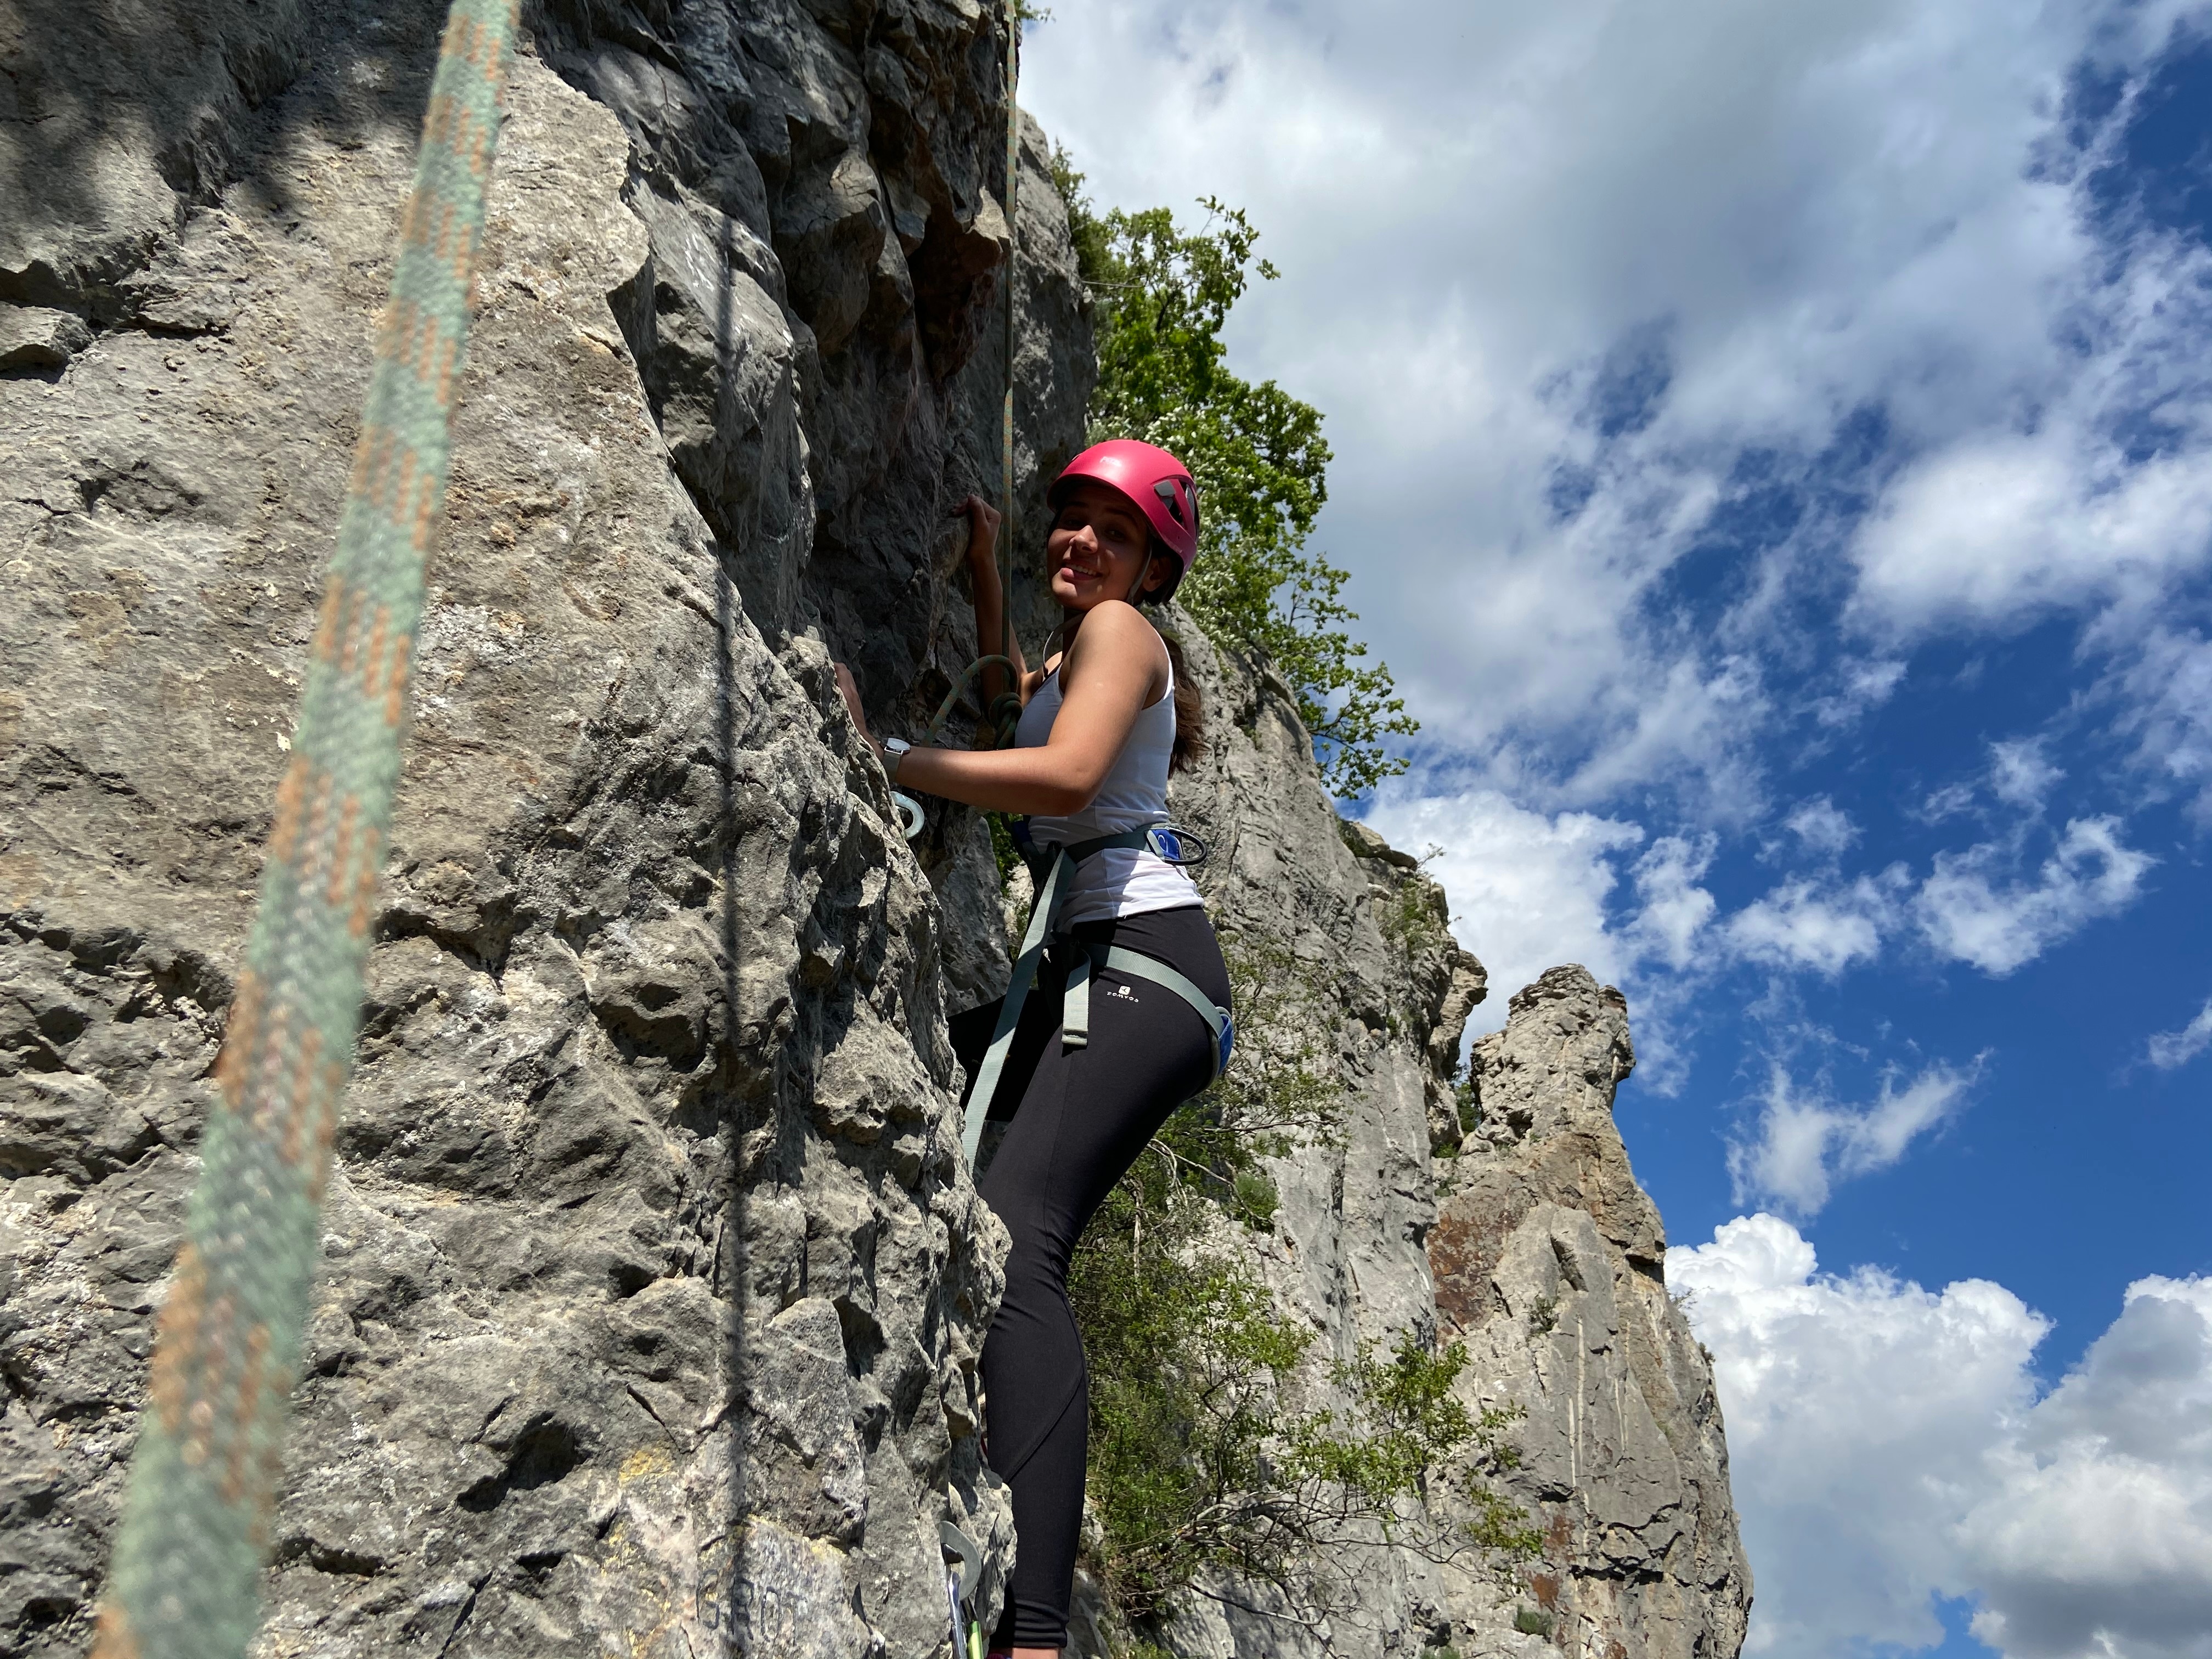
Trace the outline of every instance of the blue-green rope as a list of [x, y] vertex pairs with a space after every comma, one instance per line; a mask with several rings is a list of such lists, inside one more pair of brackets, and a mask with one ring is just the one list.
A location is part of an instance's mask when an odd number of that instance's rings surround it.
[[441, 520], [503, 85], [516, 31], [516, 0], [454, 0], [441, 44], [362, 428], [261, 884], [259, 904], [216, 1073], [221, 1090], [203, 1140], [203, 1165], [159, 1329], [120, 1534], [101, 1607], [93, 1659], [241, 1659], [255, 1632], [289, 1408], [319, 1256], [320, 1212], [340, 1098], [352, 1071], [366, 959], [398, 777], [425, 558]]

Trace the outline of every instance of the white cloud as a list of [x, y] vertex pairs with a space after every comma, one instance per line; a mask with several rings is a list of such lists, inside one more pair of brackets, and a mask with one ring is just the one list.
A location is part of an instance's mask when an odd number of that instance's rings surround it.
[[[1228, 0], [1204, 8], [1137, 1], [1064, 9], [1031, 37], [1025, 94], [1110, 204], [1177, 206], [1212, 192], [1249, 209], [1285, 277], [1255, 292], [1232, 325], [1235, 362], [1319, 404], [1338, 457], [1320, 544], [1355, 573], [1350, 597], [1430, 730], [1524, 800], [1599, 810], [1653, 783], [1680, 793], [1691, 823], [1724, 825], [1758, 815], [1765, 741], [1786, 718], [1846, 727], [1893, 693], [1905, 672], [1899, 646], [1934, 625], [2007, 629], [2039, 607], [2137, 605], [2202, 567], [2212, 531], [2212, 391], [2195, 378], [2212, 325], [2198, 252], [2143, 234], [2117, 240], [2082, 210], [2089, 161], [2064, 140], [2067, 76], [2086, 57], [2122, 74], [2139, 70], [2195, 5], [2086, 0], [1840, 0], [1812, 10], [1698, 0], [1674, 6], [1443, 7], [1431, 0]], [[1812, 505], [1790, 545], [1695, 613], [1666, 584], [1741, 493], [1737, 462], [1766, 457], [1765, 483]], [[1874, 657], [1829, 627], [1808, 660], [1802, 619], [1776, 599], [1830, 568], [1842, 548]], [[2153, 406], [2171, 442], [2142, 458], [2115, 434]], [[1839, 495], [1827, 483], [1873, 418], [1876, 452]], [[1874, 491], [1879, 510], [1824, 506]]]
[[2155, 629], [2145, 641], [2137, 657], [2120, 673], [2116, 690], [2131, 707], [2124, 720], [2139, 739], [2136, 760], [2182, 789], [2194, 793], [2193, 814], [2200, 824], [2212, 823], [2212, 642], [2197, 633]]
[[2039, 812], [2051, 788], [2065, 776], [2063, 771], [2047, 759], [2045, 738], [2034, 738], [1991, 743], [1990, 787], [1999, 801]]
[[1985, 1605], [1972, 1625], [1976, 1637], [2015, 1659], [2073, 1659], [2084, 1654], [2126, 1659], [2202, 1659], [2212, 1655], [2212, 1279], [2151, 1277], [2130, 1285], [2123, 1314], [2058, 1389], [2036, 1407], [2022, 1435], [1995, 1459], [2001, 1478], [1960, 1522], [1961, 1545]]
[[1993, 842], [1936, 856], [1935, 868], [1913, 902], [1925, 939], [1941, 955], [1970, 963], [1995, 976], [2007, 975], [2090, 922], [2116, 914], [2133, 902], [2154, 859], [2123, 844], [2118, 819], [2106, 816], [2070, 821], [2033, 884], [1993, 881], [1992, 875], [2015, 859], [2015, 850]]
[[1955, 782], [1931, 792], [1921, 805], [1917, 814], [1923, 822], [1934, 823], [1972, 811], [1978, 793], [1972, 783]]
[[2176, 1030], [2154, 1034], [2148, 1041], [2146, 1057], [2150, 1064], [2162, 1070], [2176, 1069], [2193, 1060], [2212, 1043], [2212, 999], [2209, 1001], [2186, 1025]]
[[1745, 960], [1770, 965], [1811, 969], [1832, 977], [1856, 964], [1878, 959], [1883, 934], [1893, 925], [1897, 906], [1894, 889], [1905, 880], [1902, 870], [1893, 870], [1878, 878], [1863, 876], [1846, 885], [1822, 884], [1806, 878], [1785, 883], [1730, 917], [1725, 931], [1736, 953]]
[[[1834, 978], [1879, 961], [1891, 939], [1916, 925], [1939, 954], [2001, 977], [2133, 899], [2153, 859], [2123, 844], [2117, 820], [2103, 817], [2070, 822], [2032, 882], [2014, 878], [2032, 823], [2024, 822], [2010, 839], [1937, 855], [1933, 873], [1917, 886], [1902, 864], [1845, 881], [1832, 872], [1791, 878], [1730, 914], [1705, 884], [1719, 842], [1715, 836], [1648, 837], [1639, 823], [1577, 811], [1540, 812], [1489, 787], [1428, 796], [1395, 782], [1380, 791], [1367, 821], [1396, 847], [1439, 849], [1429, 868], [1452, 896], [1455, 935], [1485, 961], [1498, 994], [1477, 1011], [1469, 1032], [1479, 1036], [1503, 1024], [1508, 997], [1551, 965], [1577, 961], [1633, 996], [1650, 1085], [1668, 1093], [1680, 1082], [1682, 1024], [1696, 988], [1741, 965]], [[1856, 830], [1825, 797], [1801, 806], [1787, 822], [1809, 849], [1847, 845]], [[1995, 772], [2000, 788], [2046, 787], [2032, 745], [2021, 744]], [[1630, 893], [1621, 893], [1624, 859], [1637, 848]], [[1803, 1188], [1768, 1185], [1758, 1189], [1793, 1194]]]
[[1677, 972], [1692, 966], [1701, 934], [1718, 908], [1713, 896], [1700, 885], [1712, 859], [1716, 846], [1710, 836], [1695, 843], [1680, 836], [1658, 839], [1636, 866], [1635, 877], [1640, 908], [1632, 926], [1639, 947]]
[[1895, 1073], [1884, 1075], [1875, 1100], [1863, 1108], [1838, 1103], [1822, 1088], [1810, 1093], [1796, 1084], [1782, 1066], [1771, 1065], [1754, 1138], [1731, 1145], [1729, 1160], [1737, 1201], [1769, 1200], [1802, 1218], [1816, 1214], [1826, 1204], [1836, 1181], [1869, 1174], [1895, 1165], [1920, 1136], [1939, 1127], [1960, 1109], [1980, 1073], [1979, 1059], [1971, 1067], [1932, 1065], [1900, 1087]]
[[1812, 708], [1815, 718], [1823, 727], [1843, 728], [1856, 724], [1863, 715], [1887, 702], [1906, 678], [1907, 663], [1893, 657], [1845, 663], [1840, 690], [1816, 700]]
[[1712, 1352], [1730, 1449], [1731, 1480], [1757, 1585], [1749, 1652], [1786, 1659], [1830, 1659], [1863, 1643], [1929, 1647], [1942, 1638], [1929, 1605], [1931, 1591], [1959, 1587], [1950, 1531], [1967, 1506], [1966, 1496], [1990, 1489], [1987, 1455], [2016, 1435], [2034, 1395], [2027, 1364], [2050, 1326], [2000, 1285], [1967, 1280], [1933, 1294], [1869, 1267], [1844, 1279], [1817, 1277], [1814, 1249], [1786, 1223], [1764, 1213], [1727, 1223], [1707, 1246], [1668, 1252], [1668, 1282], [1694, 1294], [1689, 1314], [1699, 1338]]
[[1640, 845], [1644, 832], [1632, 823], [1571, 811], [1549, 816], [1523, 809], [1494, 791], [1479, 790], [1451, 797], [1415, 797], [1386, 787], [1366, 821], [1395, 846], [1410, 849], [1442, 848], [1428, 867], [1451, 896], [1455, 936], [1485, 961], [1493, 993], [1476, 1012], [1469, 1030], [1477, 1035], [1503, 1027], [1507, 998], [1552, 965], [1579, 961], [1602, 981], [1619, 982], [1629, 965], [1630, 954], [1607, 926], [1606, 900], [1618, 879], [1611, 855]]
[[[2212, 550], [2212, 452], [2201, 439], [2181, 453], [2130, 465], [2115, 441], [2061, 419], [2032, 434], [2005, 434], [1963, 441], [1915, 468], [1893, 490], [1857, 543], [1863, 602], [1893, 621], [1923, 627], [1966, 616], [1988, 623], [2008, 624], [2037, 610], [2158, 592], [2171, 575], [2193, 571]], [[2145, 355], [2190, 350], [2188, 332], [2163, 331]], [[2184, 293], [2212, 276], [2212, 258], [2172, 279]], [[2082, 424], [2113, 425], [2119, 410], [2084, 414]]]
[[[2038, 830], [2044, 799], [2063, 774], [2045, 758], [2039, 740], [1994, 744], [1988, 786], [1999, 800], [2026, 812], [2003, 838], [1936, 854], [1931, 872], [1916, 890], [1902, 864], [1844, 883], [1832, 874], [1790, 878], [1727, 918], [1720, 929], [1739, 960], [1774, 967], [1816, 972], [1831, 978], [1880, 959], [1886, 940], [1911, 921], [1940, 957], [1966, 963], [1997, 978], [2008, 975], [2097, 920], [2117, 915], [2134, 902], [2156, 859], [2125, 845], [2118, 820], [2110, 815], [2070, 820], [2032, 878], [2021, 874], [2026, 846]], [[1849, 823], [1823, 799], [1802, 809], [1786, 822], [1814, 851]], [[1960, 785], [1930, 796], [1922, 813], [1932, 822], [1972, 811], [1975, 793]]]
[[1802, 803], [1784, 822], [1808, 852], [1819, 857], [1833, 858], [1846, 851], [1860, 836], [1860, 830], [1851, 818], [1825, 795]]
[[1973, 1598], [1976, 1636], [2011, 1659], [2209, 1659], [2212, 1633], [2212, 1281], [2145, 1278], [2129, 1288], [2124, 1313], [2056, 1390], [2039, 1402], [2030, 1360], [2051, 1326], [2000, 1285], [1966, 1279], [1935, 1292], [1868, 1267], [1843, 1278], [1820, 1276], [1813, 1248], [1786, 1223], [1763, 1213], [1728, 1223], [1708, 1245], [1668, 1252], [1669, 1283], [1692, 1293], [1689, 1316], [1714, 1361], [1729, 1438], [1732, 1481], [1758, 1587], [1748, 1652], [1786, 1659], [1825, 1659], [1877, 1644], [1928, 1648], [1942, 1640], [1931, 1596]]

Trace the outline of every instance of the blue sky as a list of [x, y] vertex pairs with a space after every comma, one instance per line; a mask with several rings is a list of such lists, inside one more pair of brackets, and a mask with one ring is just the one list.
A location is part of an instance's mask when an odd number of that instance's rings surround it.
[[2205, 0], [1838, 0], [1814, 9], [1724, 0], [1478, 9], [1433, 0], [1227, 0], [1203, 9], [1128, 0], [1032, 28], [1024, 94], [1108, 204], [1187, 209], [1210, 192], [1249, 208], [1283, 277], [1253, 294], [1232, 325], [1234, 362], [1318, 404], [1338, 456], [1319, 537], [1424, 725], [1408, 775], [1363, 810], [1401, 846], [1436, 848], [1461, 935], [1492, 967], [1494, 1003], [1554, 961], [1581, 960], [1629, 992], [1643, 1062], [1618, 1115], [1676, 1245], [1672, 1269], [1717, 1361], [1759, 1596], [1753, 1650], [1790, 1656], [1905, 1651], [2161, 1659], [2212, 1657], [2212, 3]]

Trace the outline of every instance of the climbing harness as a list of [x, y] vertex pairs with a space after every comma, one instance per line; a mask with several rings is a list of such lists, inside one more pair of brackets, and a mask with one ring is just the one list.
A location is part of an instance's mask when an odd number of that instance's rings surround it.
[[341, 1096], [353, 1069], [365, 960], [398, 779], [413, 645], [422, 603], [424, 558], [441, 520], [504, 78], [516, 33], [517, 0], [453, 0], [439, 54], [358, 444], [268, 850], [257, 915], [215, 1075], [219, 1084], [171, 1287], [162, 1310], [113, 1565], [100, 1613], [93, 1659], [240, 1659], [258, 1626], [260, 1580], [319, 1245], [320, 1212]]
[[[1043, 956], [1065, 937], [1058, 932], [1059, 917], [1069, 896], [1071, 874], [1083, 860], [1111, 849], [1147, 849], [1173, 865], [1203, 863], [1206, 850], [1198, 839], [1161, 823], [1072, 844], [1039, 844], [1029, 840], [1024, 819], [1018, 823], [1016, 840], [1036, 878], [1036, 898], [988, 1050], [974, 1081], [963, 1127], [963, 1150], [973, 1166], [988, 1110], [996, 1093], [1025, 1001]], [[1086, 1047], [1090, 1027], [1090, 984], [1097, 973], [1111, 970], [1158, 983], [1182, 998], [1206, 1022], [1214, 1041], [1214, 1079], [1225, 1071], [1233, 1047], [1233, 1017], [1184, 975], [1166, 963], [1119, 946], [1067, 940], [1079, 951], [1071, 963], [1063, 993], [1061, 1039], [1064, 1048]]]

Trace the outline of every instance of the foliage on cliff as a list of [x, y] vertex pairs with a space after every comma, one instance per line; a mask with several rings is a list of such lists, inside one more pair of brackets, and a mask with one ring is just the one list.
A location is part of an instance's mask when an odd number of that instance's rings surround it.
[[[1278, 1200], [1257, 1158], [1334, 1130], [1340, 1089], [1316, 1040], [1309, 999], [1326, 992], [1288, 951], [1234, 938], [1226, 949], [1242, 1026], [1237, 1055], [1220, 1084], [1174, 1115], [1088, 1227], [1072, 1265], [1070, 1291], [1086, 1340], [1091, 1373], [1091, 1505], [1097, 1523], [1087, 1559], [1120, 1614], [1140, 1623], [1192, 1583], [1214, 1573], [1273, 1586], [1294, 1611], [1321, 1612], [1331, 1599], [1326, 1566], [1336, 1546], [1379, 1529], [1434, 1557], [1482, 1565], [1534, 1553], [1537, 1542], [1520, 1511], [1495, 1494], [1486, 1476], [1512, 1464], [1506, 1412], [1469, 1413], [1451, 1394], [1467, 1356], [1455, 1346], [1437, 1353], [1409, 1335], [1388, 1354], [1368, 1350], [1328, 1370], [1337, 1404], [1297, 1408], [1297, 1375], [1314, 1333], [1284, 1316], [1238, 1253], [1221, 1247], [1225, 1226], [1268, 1227]], [[1457, 1485], [1475, 1524], [1454, 1528], [1431, 1522], [1426, 1506], [1433, 1471], [1447, 1465], [1464, 1471]]]
[[1054, 177], [1067, 204], [1080, 271], [1097, 306], [1099, 376], [1091, 407], [1091, 440], [1134, 436], [1172, 450], [1190, 466], [1199, 488], [1204, 554], [1179, 592], [1184, 605], [1217, 641], [1262, 654], [1295, 690], [1328, 787], [1340, 798], [1360, 797], [1406, 764], [1386, 751], [1387, 738], [1416, 731], [1388, 670], [1346, 630], [1358, 617], [1341, 599], [1347, 574], [1307, 544], [1326, 496], [1329, 452], [1318, 410], [1268, 380], [1253, 384], [1228, 369], [1222, 329], [1254, 276], [1273, 279], [1275, 269], [1255, 252], [1259, 234], [1243, 211], [1206, 198], [1206, 220], [1192, 232], [1179, 228], [1170, 209], [1096, 213], [1082, 192], [1083, 179], [1062, 151], [1054, 155]]

